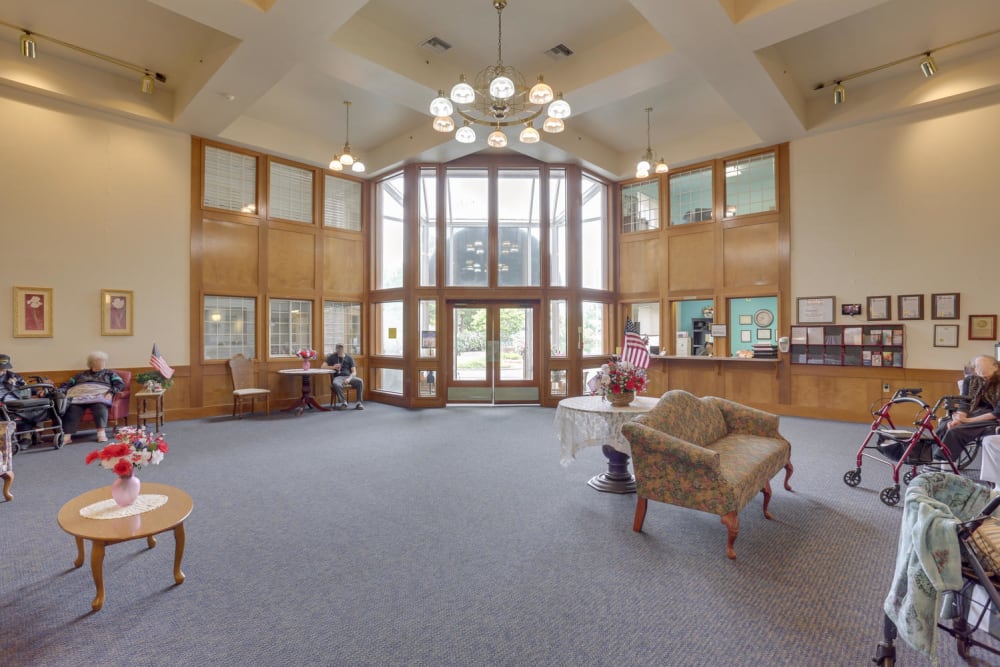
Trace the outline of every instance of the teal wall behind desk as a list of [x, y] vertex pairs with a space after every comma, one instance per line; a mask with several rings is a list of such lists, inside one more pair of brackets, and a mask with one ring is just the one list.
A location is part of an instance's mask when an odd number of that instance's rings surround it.
[[[730, 355], [735, 355], [738, 350], [752, 349], [754, 343], [764, 343], [777, 344], [777, 297], [753, 297], [751, 298], [733, 298], [729, 300], [729, 314], [728, 327]], [[762, 309], [769, 310], [774, 317], [769, 327], [758, 327], [753, 321], [754, 314]], [[757, 338], [757, 331], [764, 328], [769, 329], [771, 338], [762, 340]], [[740, 315], [750, 315], [752, 324], [746, 325], [739, 324]], [[741, 331], [750, 331], [750, 342], [741, 342]]]

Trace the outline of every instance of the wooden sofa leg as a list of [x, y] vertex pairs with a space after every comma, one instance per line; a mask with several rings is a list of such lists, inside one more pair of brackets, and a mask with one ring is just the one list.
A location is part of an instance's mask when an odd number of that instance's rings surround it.
[[784, 466], [785, 470], [784, 487], [787, 491], [793, 491], [789, 483], [789, 480], [793, 473], [794, 469], [793, 465], [789, 462]]
[[636, 532], [641, 532], [642, 526], [643, 526], [648, 504], [648, 499], [643, 497], [637, 497], [636, 508], [633, 529]]
[[763, 505], [763, 513], [766, 519], [770, 520], [774, 518], [768, 510], [768, 506], [771, 499], [772, 492], [771, 487], [769, 479], [765, 484], [764, 488], [761, 490], [764, 496]]
[[725, 514], [720, 517], [721, 521], [727, 528], [727, 547], [726, 551], [728, 559], [736, 559], [736, 554], [734, 548], [734, 544], [737, 538], [739, 530], [739, 520], [737, 511], [732, 511]]
[[3, 479], [3, 496], [7, 501], [11, 501], [13, 497], [12, 493], [10, 492], [10, 488], [14, 478], [14, 475], [12, 471], [9, 471], [0, 475]]

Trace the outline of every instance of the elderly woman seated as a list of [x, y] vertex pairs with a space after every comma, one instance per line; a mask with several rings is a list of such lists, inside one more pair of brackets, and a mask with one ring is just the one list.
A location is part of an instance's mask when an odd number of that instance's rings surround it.
[[108, 419], [108, 409], [112, 402], [113, 396], [125, 388], [125, 382], [117, 373], [106, 368], [108, 356], [105, 352], [93, 352], [87, 356], [88, 370], [78, 373], [61, 387], [66, 392], [68, 406], [63, 417], [63, 444], [72, 443], [72, 435], [76, 433], [85, 410], [90, 408], [97, 430], [97, 442], [105, 442], [107, 438], [105, 429]]

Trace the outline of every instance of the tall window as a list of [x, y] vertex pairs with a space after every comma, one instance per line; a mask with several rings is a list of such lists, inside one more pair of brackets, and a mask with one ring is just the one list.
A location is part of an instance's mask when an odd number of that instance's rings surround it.
[[252, 214], [256, 214], [256, 171], [257, 159], [252, 156], [206, 145], [204, 160], [203, 206]]
[[583, 288], [600, 289], [607, 289], [607, 188], [603, 183], [583, 173], [581, 193], [581, 213], [582, 217], [581, 234], [581, 284]]
[[402, 287], [404, 283], [404, 183], [403, 174], [401, 173], [379, 182], [377, 192], [376, 245], [377, 251], [376, 274], [376, 289], [385, 289]]
[[606, 354], [606, 322], [607, 306], [602, 303], [583, 301], [581, 305], [582, 311], [583, 343], [583, 356]]
[[550, 285], [556, 287], [567, 287], [567, 239], [566, 235], [567, 227], [566, 169], [550, 169], [549, 174], [549, 209], [550, 213], [549, 226], [549, 251]]
[[437, 355], [437, 349], [438, 345], [437, 340], [437, 319], [436, 314], [437, 304], [437, 300], [420, 300], [419, 305], [418, 314], [420, 330], [420, 351], [419, 356], [423, 358], [435, 358]]
[[403, 356], [403, 303], [399, 301], [393, 301], [374, 304], [374, 317], [377, 334], [376, 345], [377, 343], [376, 354], [386, 356]]
[[446, 210], [447, 282], [448, 286], [477, 286], [484, 287], [488, 285], [489, 235], [488, 230], [489, 209], [488, 205], [489, 179], [487, 170], [449, 169], [446, 176]]
[[347, 352], [355, 356], [362, 352], [361, 340], [361, 307], [359, 303], [325, 301], [323, 305], [323, 347], [322, 354], [326, 356], [334, 353], [336, 344], [343, 344]]
[[435, 169], [421, 169], [419, 179], [418, 224], [419, 234], [419, 286], [436, 286], [437, 258], [436, 254], [437, 234], [437, 176]]
[[312, 224], [313, 218], [313, 171], [271, 161], [270, 166], [270, 183], [268, 217]]
[[640, 335], [647, 338], [650, 347], [654, 346], [659, 347], [661, 343], [660, 334], [660, 306], [659, 302], [649, 302], [645, 303], [634, 303], [627, 307], [630, 312], [628, 314], [633, 322], [637, 325]]
[[713, 216], [712, 166], [707, 166], [702, 168], [671, 174], [669, 179], [670, 201], [670, 225], [680, 225], [694, 222], [711, 221]]
[[552, 300], [550, 303], [550, 316], [549, 320], [550, 330], [550, 357], [566, 357], [568, 354], [568, 343], [567, 304], [567, 300]]
[[775, 152], [768, 153], [725, 162], [726, 189], [726, 217], [771, 211], [776, 210], [776, 197]]
[[298, 349], [312, 348], [312, 302], [304, 300], [270, 299], [269, 337], [270, 357], [292, 357]]
[[358, 182], [326, 174], [324, 182], [324, 226], [355, 231], [361, 231], [361, 214], [362, 186]]
[[660, 198], [659, 189], [660, 183], [659, 178], [623, 186], [621, 191], [623, 222], [623, 233], [659, 229], [659, 219]]
[[499, 170], [497, 184], [498, 206], [498, 243], [497, 286], [538, 286], [540, 282], [540, 174], [538, 169]]
[[242, 354], [249, 359], [255, 357], [255, 299], [246, 297], [206, 296], [204, 300], [204, 360], [228, 359], [237, 354]]

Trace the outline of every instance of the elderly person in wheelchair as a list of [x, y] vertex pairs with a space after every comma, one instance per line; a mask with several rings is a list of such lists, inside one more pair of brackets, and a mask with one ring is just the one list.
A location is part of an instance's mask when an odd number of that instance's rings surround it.
[[[970, 382], [970, 399], [967, 407], [955, 412], [950, 420], [943, 421], [935, 432], [948, 449], [954, 459], [966, 445], [986, 435], [994, 434], [1000, 422], [1000, 364], [995, 357], [983, 355], [974, 359], [975, 374], [980, 378], [981, 382]], [[987, 475], [996, 476], [996, 471], [988, 472], [988, 459], [994, 449], [984, 442], [983, 467], [981, 475], [984, 480], [993, 481]]]
[[0, 354], [0, 395], [0, 399], [4, 402], [17, 400], [24, 398], [23, 394], [23, 388], [26, 383], [22, 376], [13, 371], [13, 364], [10, 355], [4, 354]]
[[63, 419], [63, 444], [72, 443], [72, 436], [76, 433], [85, 410], [90, 407], [97, 431], [97, 442], [107, 442], [106, 428], [109, 408], [115, 395], [126, 388], [124, 380], [115, 372], [106, 368], [108, 356], [105, 352], [92, 352], [87, 358], [88, 369], [74, 376], [61, 387], [66, 393], [68, 404]]

